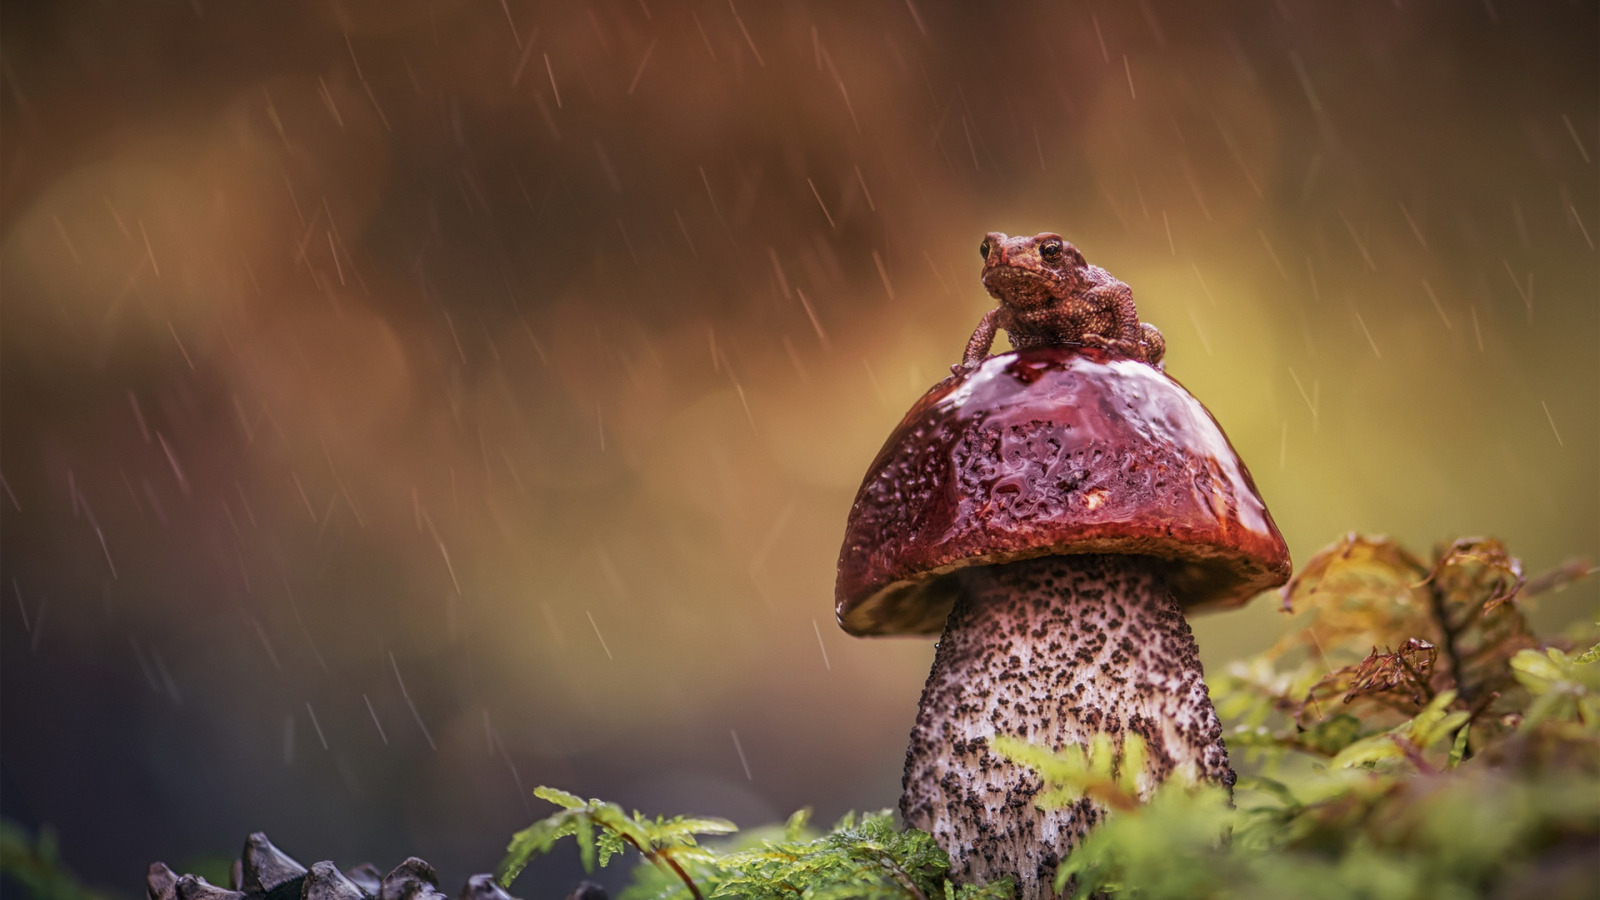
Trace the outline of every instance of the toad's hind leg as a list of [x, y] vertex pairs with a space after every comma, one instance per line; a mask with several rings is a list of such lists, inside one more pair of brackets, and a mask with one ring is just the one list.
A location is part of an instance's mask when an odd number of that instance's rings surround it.
[[1141, 331], [1140, 343], [1142, 347], [1145, 361], [1152, 365], [1158, 365], [1164, 357], [1165, 347], [1164, 337], [1156, 327], [1149, 323], [1141, 323], [1140, 327]]
[[1103, 350], [1113, 355], [1143, 361], [1145, 357], [1145, 349], [1142, 342], [1110, 338], [1094, 333], [1083, 334], [1075, 343], [1079, 345]]

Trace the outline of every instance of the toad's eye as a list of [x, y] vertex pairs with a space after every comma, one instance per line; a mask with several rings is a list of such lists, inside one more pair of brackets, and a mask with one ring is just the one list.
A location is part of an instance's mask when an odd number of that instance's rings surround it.
[[1053, 262], [1059, 261], [1063, 253], [1063, 244], [1059, 241], [1048, 241], [1040, 246], [1040, 254], [1046, 261]]
[[986, 260], [990, 253], [991, 245], [987, 239], [980, 244], [980, 255]]

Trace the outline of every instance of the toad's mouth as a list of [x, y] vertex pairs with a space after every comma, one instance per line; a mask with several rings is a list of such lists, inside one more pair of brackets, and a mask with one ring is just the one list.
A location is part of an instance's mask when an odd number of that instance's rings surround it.
[[1015, 307], [1028, 308], [1043, 306], [1066, 296], [1070, 286], [1060, 274], [1046, 270], [1003, 265], [987, 268], [981, 278], [989, 293], [996, 299]]

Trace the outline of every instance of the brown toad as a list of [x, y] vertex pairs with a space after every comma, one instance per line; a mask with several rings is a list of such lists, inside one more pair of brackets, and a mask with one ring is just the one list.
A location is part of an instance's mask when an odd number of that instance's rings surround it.
[[958, 374], [974, 370], [988, 354], [998, 327], [1006, 330], [1016, 350], [1048, 345], [1073, 344], [1104, 349], [1114, 354], [1140, 360], [1159, 367], [1165, 350], [1164, 340], [1154, 325], [1140, 323], [1130, 287], [1101, 268], [1087, 263], [1078, 249], [1055, 233], [1013, 237], [991, 231], [979, 247], [985, 261], [981, 280], [1000, 305], [985, 315], [970, 338], [961, 364], [951, 367]]

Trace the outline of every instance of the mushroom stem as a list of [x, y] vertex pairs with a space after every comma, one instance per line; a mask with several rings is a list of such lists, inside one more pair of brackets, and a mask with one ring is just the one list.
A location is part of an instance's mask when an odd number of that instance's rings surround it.
[[1004, 734], [1058, 750], [1108, 733], [1119, 747], [1125, 734], [1136, 731], [1147, 742], [1148, 760], [1138, 786], [1143, 796], [1169, 776], [1232, 786], [1235, 776], [1228, 761], [1220, 723], [1210, 701], [1193, 635], [1178, 606], [1160, 560], [1142, 556], [1069, 554], [963, 570], [963, 589], [949, 616], [922, 696], [907, 755], [900, 810], [908, 824], [929, 832], [950, 855], [952, 876], [960, 881], [983, 883], [1008, 875], [1015, 877], [1022, 900], [1054, 897], [1051, 882], [1061, 861], [1105, 812], [1089, 799], [1044, 812], [1033, 805], [1042, 784], [1036, 773], [991, 751], [988, 738]]

